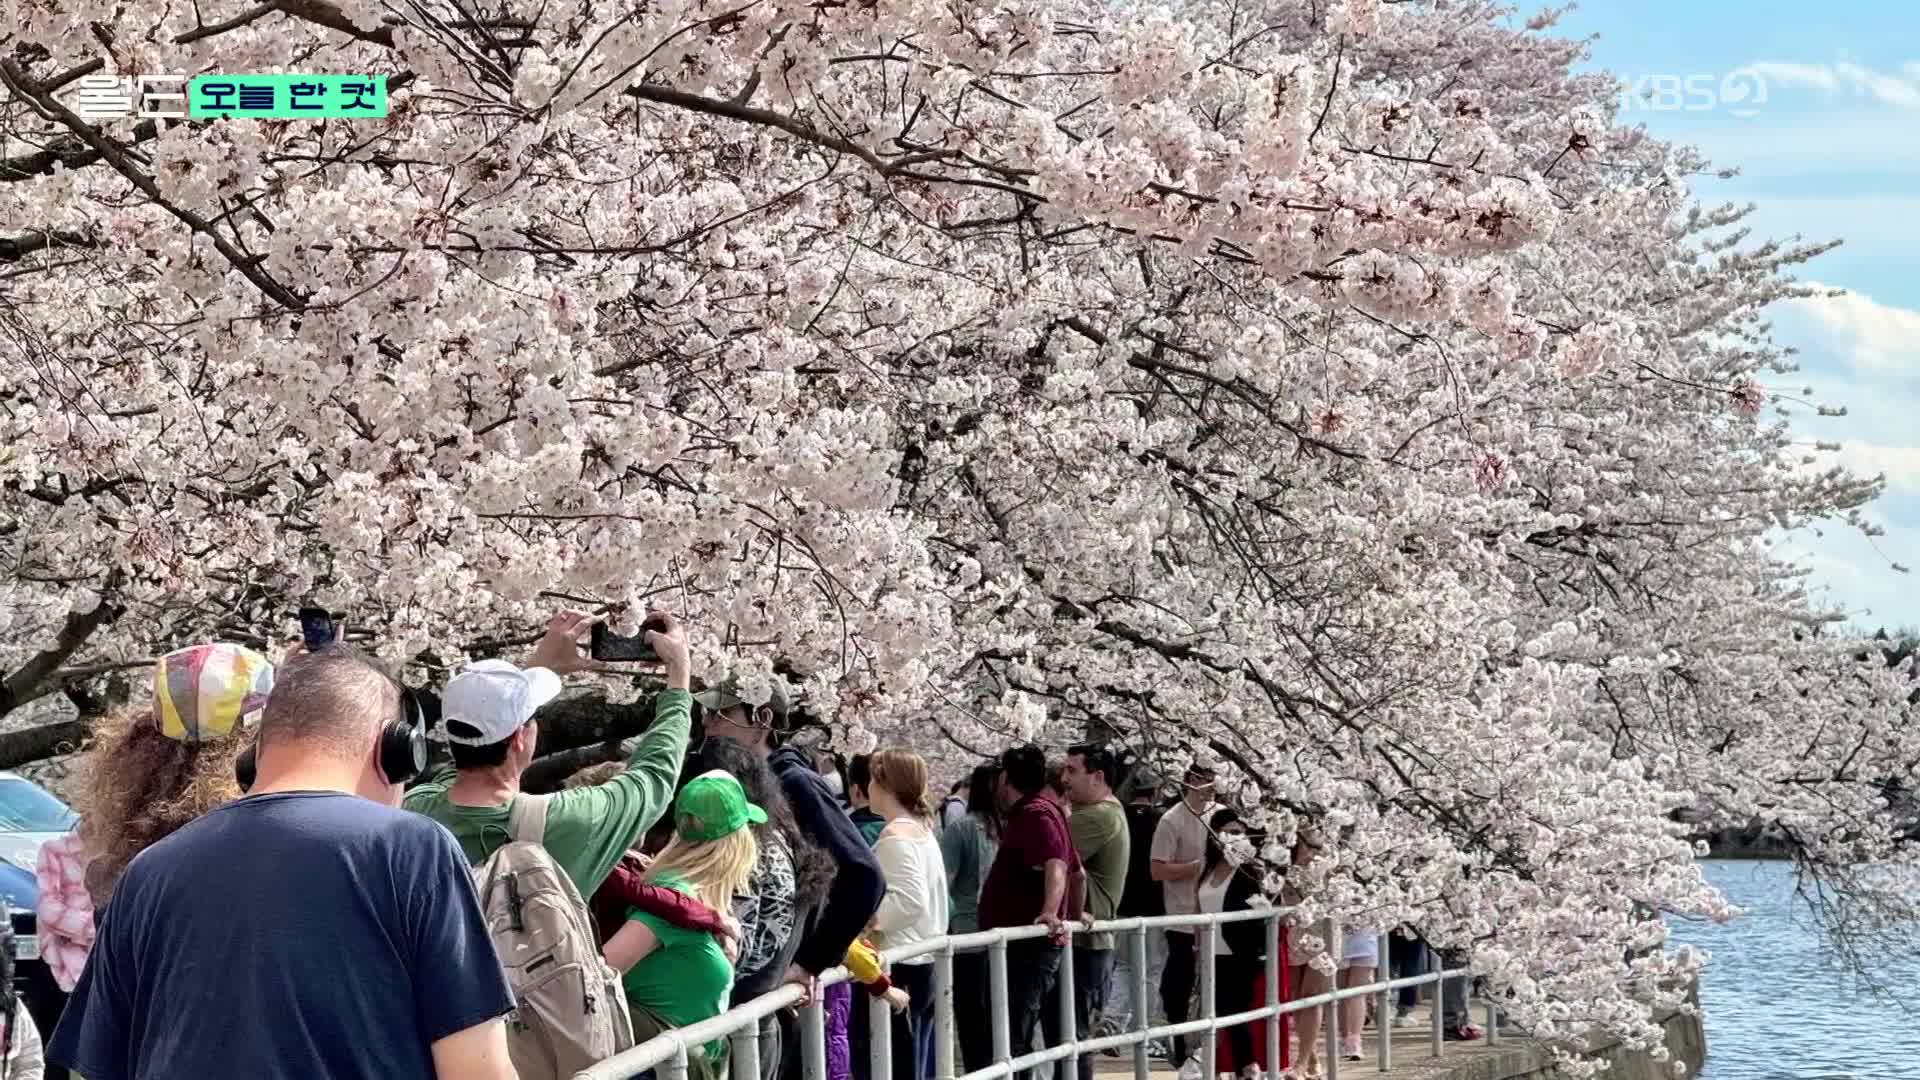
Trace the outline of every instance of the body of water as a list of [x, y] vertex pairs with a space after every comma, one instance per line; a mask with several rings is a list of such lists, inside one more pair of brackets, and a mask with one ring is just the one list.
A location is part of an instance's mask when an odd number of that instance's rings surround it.
[[1716, 860], [1702, 863], [1706, 876], [1748, 914], [1724, 926], [1674, 923], [1673, 939], [1706, 950], [1712, 957], [1701, 988], [1709, 1055], [1701, 1080], [1920, 1080], [1920, 1001], [1920, 944], [1910, 945], [1904, 955], [1887, 955], [1877, 977], [1898, 988], [1899, 999], [1869, 996], [1856, 979], [1833, 961], [1810, 923], [1804, 904], [1795, 899], [1792, 867], [1782, 862]]

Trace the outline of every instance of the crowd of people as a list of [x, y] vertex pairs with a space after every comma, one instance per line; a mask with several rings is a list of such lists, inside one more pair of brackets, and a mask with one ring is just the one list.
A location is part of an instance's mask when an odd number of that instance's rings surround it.
[[[1264, 836], [1250, 830], [1235, 808], [1216, 804], [1213, 772], [1199, 765], [1186, 771], [1173, 791], [1149, 767], [1124, 760], [1104, 745], [1074, 745], [1051, 767], [1036, 748], [1019, 748], [978, 767], [955, 787], [946, 804], [942, 842], [954, 904], [954, 934], [1037, 921], [1053, 926], [1070, 911], [1085, 921], [1244, 911], [1300, 896], [1267, 897]], [[1074, 1013], [1082, 1038], [1111, 1036], [1141, 1023], [1178, 1025], [1192, 1018], [1198, 979], [1200, 934], [1187, 926], [1148, 934], [1144, 973], [1134, 970], [1132, 953], [1109, 933], [1076, 936], [1072, 953]], [[1375, 982], [1381, 933], [1358, 927], [1334, 937], [1330, 920], [1307, 927], [1282, 927], [1282, 999], [1324, 994], [1332, 984], [1359, 986]], [[1049, 1046], [1061, 1040], [1060, 1014], [1052, 1005], [1060, 953], [1056, 939], [1009, 949], [1007, 977], [1014, 1052], [1028, 1045], [1036, 1026]], [[1257, 1008], [1266, 1001], [1266, 937], [1260, 920], [1225, 923], [1213, 937], [1218, 1008], [1223, 1014]], [[966, 1071], [980, 1069], [991, 1061], [985, 953], [955, 956], [956, 1023]], [[1219, 1038], [1216, 1061], [1222, 1070], [1252, 1077], [1272, 1071], [1257, 1025], [1231, 1027]], [[1292, 1014], [1296, 1051], [1283, 1046], [1279, 1069], [1305, 1077], [1320, 1074], [1317, 1054], [1324, 1009]], [[1425, 943], [1407, 927], [1392, 933], [1393, 978], [1423, 973], [1429, 960]], [[1441, 1004], [1445, 1036], [1469, 1041], [1483, 1034], [1468, 1018], [1463, 985], [1456, 979]], [[1342, 1057], [1360, 1059], [1360, 1032], [1369, 1021], [1369, 1000], [1358, 997], [1341, 1002]], [[1200, 1054], [1196, 1040], [1177, 1037], [1148, 1046], [1152, 1056], [1191, 1066]], [[1324, 844], [1316, 827], [1300, 830], [1290, 861], [1306, 864]], [[1419, 991], [1401, 990], [1390, 1023], [1408, 1024]], [[1326, 951], [1337, 975], [1327, 976], [1313, 961]], [[1092, 1059], [1080, 1058], [1081, 1076], [1091, 1076]], [[995, 873], [1013, 888], [995, 892]], [[1045, 865], [1049, 877], [1035, 877], [1031, 868]]]
[[[649, 724], [616, 761], [585, 768], [548, 796], [521, 788], [539, 743], [538, 711], [560, 693], [564, 674], [597, 668], [580, 645], [593, 620], [563, 611], [523, 663], [482, 660], [457, 673], [440, 694], [450, 765], [422, 778], [421, 717], [409, 691], [361, 653], [337, 643], [269, 659], [237, 645], [195, 646], [155, 665], [153, 701], [102, 720], [81, 777], [79, 827], [41, 853], [43, 953], [70, 1000], [45, 1049], [46, 1068], [100, 1080], [224, 1075], [557, 1080], [583, 1065], [789, 984], [825, 1008], [830, 1080], [873, 1080], [873, 1022], [888, 1017], [891, 1080], [925, 1080], [935, 1073], [932, 955], [881, 965], [877, 955], [945, 935], [1009, 927], [1045, 927], [1005, 950], [1012, 1051], [1068, 1038], [1054, 993], [1072, 924], [1123, 917], [1244, 910], [1265, 903], [1261, 842], [1233, 808], [1214, 805], [1212, 774], [1196, 766], [1170, 794], [1159, 777], [1096, 743], [1073, 746], [1057, 761], [1026, 745], [979, 764], [935, 807], [927, 762], [899, 747], [843, 760], [797, 719], [779, 679], [764, 702], [729, 681], [694, 694], [684, 629], [657, 612], [646, 631], [664, 681]], [[1144, 973], [1114, 936], [1080, 928], [1071, 949], [1075, 1038], [1130, 1029], [1145, 1018], [1177, 1024], [1189, 1018], [1201, 939], [1187, 927], [1150, 935]], [[1324, 926], [1292, 929], [1283, 993], [1318, 994], [1328, 986], [1311, 953], [1327, 948], [1352, 985], [1373, 981], [1378, 932], [1331, 937]], [[993, 1060], [987, 952], [969, 949], [954, 958], [956, 1045], [967, 1072]], [[1222, 1012], [1264, 1001], [1265, 930], [1248, 920], [1213, 936]], [[784, 1009], [763, 1019], [756, 1039], [762, 1078], [800, 1076], [797, 1014]], [[1251, 1026], [1221, 1038], [1222, 1068], [1251, 1076], [1274, 1067]], [[704, 1080], [725, 1076], [731, 1044], [716, 1038], [689, 1050], [689, 1074]], [[1296, 1017], [1305, 1073], [1313, 1072], [1317, 1012]], [[1391, 951], [1397, 974], [1421, 963], [1419, 940], [1403, 935]], [[1446, 1002], [1450, 1037], [1477, 1038], [1461, 1003]], [[1199, 1048], [1180, 1037], [1152, 1052], [1185, 1063]], [[1292, 855], [1303, 863], [1325, 839], [1306, 828]], [[1341, 1029], [1359, 1032], [1367, 1003], [1354, 998]], [[844, 964], [854, 978], [821, 990], [821, 976]]]

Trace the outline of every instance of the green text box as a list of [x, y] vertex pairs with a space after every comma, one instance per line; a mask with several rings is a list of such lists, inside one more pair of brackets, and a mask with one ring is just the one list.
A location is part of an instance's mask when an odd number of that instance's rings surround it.
[[189, 115], [194, 118], [228, 117], [273, 118], [381, 118], [389, 115], [385, 75], [336, 75], [270, 74], [266, 75], [206, 75], [193, 77], [189, 83]]

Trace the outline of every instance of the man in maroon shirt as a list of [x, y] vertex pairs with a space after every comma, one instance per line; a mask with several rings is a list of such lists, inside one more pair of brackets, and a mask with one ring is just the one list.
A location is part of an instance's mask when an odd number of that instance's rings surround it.
[[1042, 794], [1049, 780], [1045, 754], [1035, 746], [1008, 749], [1001, 757], [1001, 798], [1013, 804], [1002, 827], [997, 855], [981, 888], [978, 919], [982, 930], [1040, 924], [1050, 928], [1049, 938], [1010, 942], [1007, 951], [1008, 1012], [1012, 1053], [1017, 1057], [1031, 1047], [1035, 1029], [1055, 987], [1065, 936], [1064, 918], [1075, 918], [1081, 910], [1082, 876], [1063, 812]]

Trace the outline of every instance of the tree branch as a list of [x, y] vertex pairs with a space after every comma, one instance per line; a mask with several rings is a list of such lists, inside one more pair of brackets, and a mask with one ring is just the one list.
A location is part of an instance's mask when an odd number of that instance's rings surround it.
[[34, 656], [0, 684], [0, 716], [4, 716], [15, 708], [59, 689], [61, 681], [48, 678], [102, 626], [116, 619], [120, 611], [103, 597], [92, 610], [68, 615], [52, 645]]
[[16, 91], [46, 113], [58, 119], [103, 157], [140, 192], [199, 234], [206, 237], [224, 258], [267, 296], [292, 311], [304, 310], [307, 303], [300, 297], [261, 270], [260, 260], [240, 252], [202, 216], [168, 201], [153, 180], [136, 166], [125, 151], [28, 77], [14, 59], [0, 60], [0, 74]]

